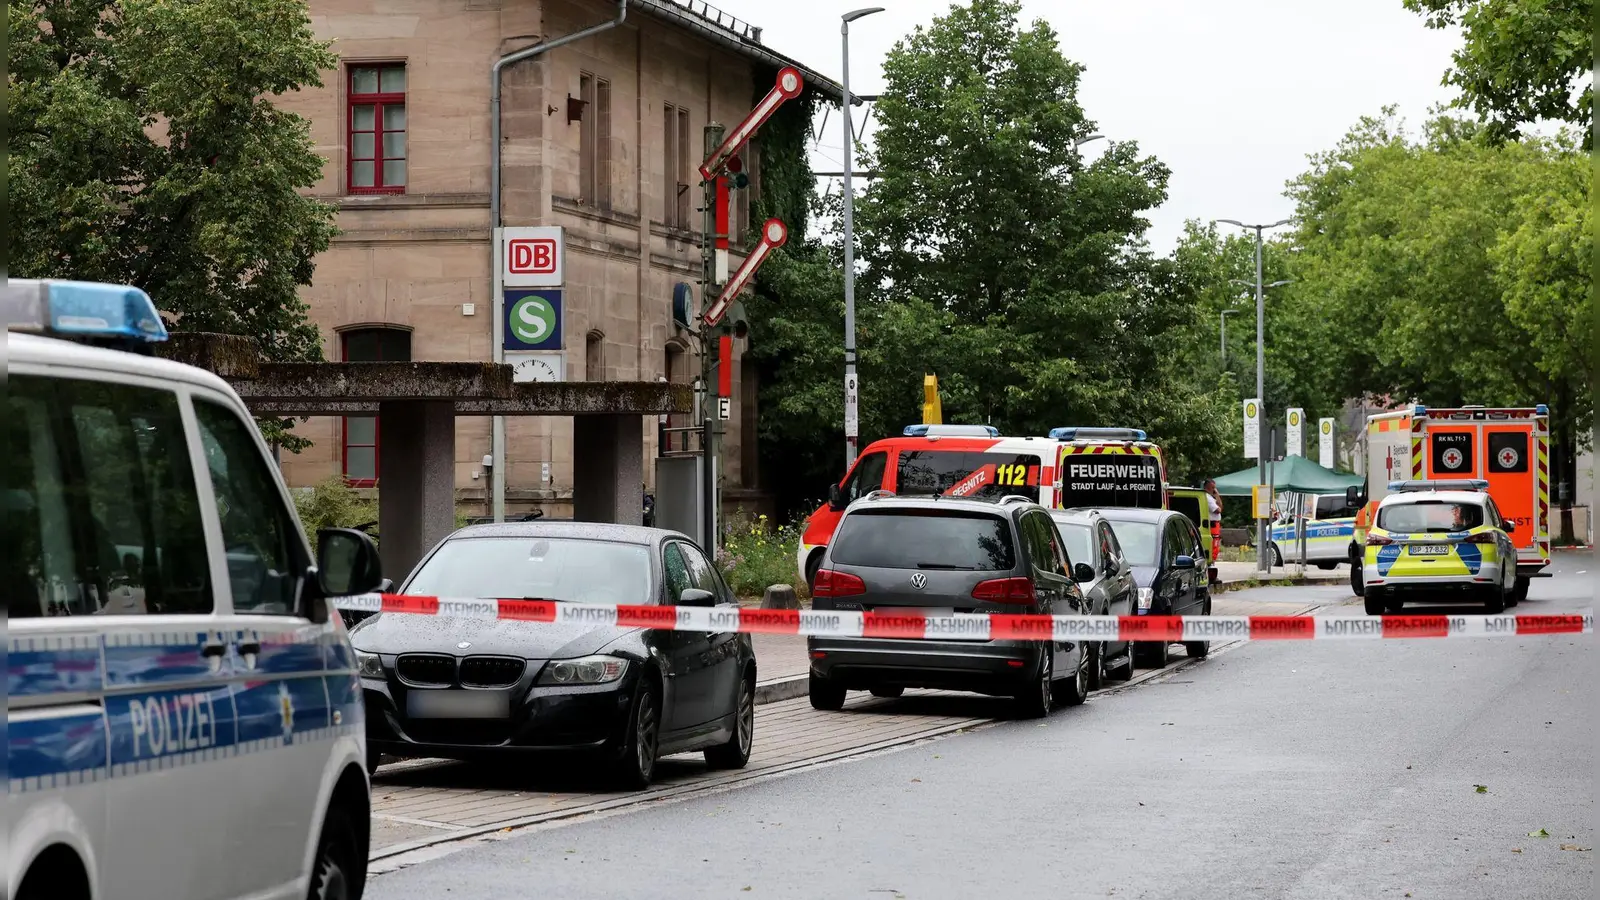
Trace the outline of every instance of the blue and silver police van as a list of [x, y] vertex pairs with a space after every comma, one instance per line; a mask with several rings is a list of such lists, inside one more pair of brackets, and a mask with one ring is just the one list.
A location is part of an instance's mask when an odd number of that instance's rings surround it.
[[225, 382], [208, 372], [155, 357], [150, 349], [168, 335], [147, 294], [128, 286], [12, 279], [0, 290], [7, 342], [0, 534], [0, 576], [7, 605], [7, 895], [16, 900], [187, 900], [191, 898], [360, 898], [365, 881], [369, 824], [369, 790], [362, 701], [350, 642], [329, 597], [372, 590], [380, 579], [375, 545], [362, 532], [325, 529], [313, 557], [285, 488], [245, 405]]

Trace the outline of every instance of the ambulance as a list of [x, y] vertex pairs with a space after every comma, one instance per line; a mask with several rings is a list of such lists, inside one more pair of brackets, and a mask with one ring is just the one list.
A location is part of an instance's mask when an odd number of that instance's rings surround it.
[[918, 424], [907, 426], [900, 437], [882, 439], [867, 446], [841, 482], [830, 486], [828, 500], [808, 518], [797, 552], [797, 570], [809, 586], [825, 549], [846, 507], [875, 490], [887, 490], [899, 496], [943, 496], [998, 500], [1005, 496], [1023, 496], [1048, 508], [1123, 506], [1165, 508], [1165, 470], [1158, 446], [1145, 440], [1145, 433], [1136, 429], [1056, 428], [1046, 437], [1004, 437], [991, 425]]
[[1351, 489], [1363, 504], [1349, 549], [1354, 592], [1362, 594], [1360, 570], [1368, 529], [1379, 502], [1391, 491], [1391, 482], [1415, 481], [1482, 480], [1502, 517], [1515, 526], [1510, 536], [1516, 548], [1517, 564], [1512, 603], [1526, 598], [1531, 578], [1550, 577], [1549, 496], [1549, 410], [1545, 404], [1527, 408], [1490, 408], [1478, 405], [1436, 410], [1422, 405], [1368, 416], [1366, 463], [1367, 490]]

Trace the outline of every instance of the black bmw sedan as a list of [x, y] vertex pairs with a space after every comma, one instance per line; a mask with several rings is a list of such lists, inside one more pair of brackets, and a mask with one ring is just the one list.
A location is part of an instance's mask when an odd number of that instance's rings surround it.
[[[642, 787], [650, 783], [658, 756], [701, 750], [712, 767], [743, 768], [752, 746], [756, 667], [750, 636], [736, 633], [710, 634], [570, 624], [498, 621], [391, 613], [368, 618], [352, 630], [367, 707], [368, 766], [375, 768], [380, 755], [472, 759], [543, 751], [593, 754], [604, 762], [623, 786]], [[454, 598], [534, 599], [612, 605], [736, 606], [736, 599], [696, 545], [684, 535], [667, 530], [629, 526], [537, 521], [465, 527], [438, 544], [413, 571], [399, 593]]]

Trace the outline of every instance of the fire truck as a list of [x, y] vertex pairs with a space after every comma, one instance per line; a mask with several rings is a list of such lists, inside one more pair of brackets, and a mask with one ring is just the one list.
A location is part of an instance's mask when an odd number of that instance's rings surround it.
[[1526, 598], [1531, 578], [1550, 577], [1549, 498], [1549, 409], [1544, 403], [1530, 408], [1492, 408], [1476, 406], [1434, 410], [1422, 405], [1367, 417], [1366, 489], [1350, 488], [1352, 504], [1362, 505], [1349, 551], [1352, 567], [1352, 588], [1359, 596], [1362, 592], [1360, 571], [1367, 528], [1378, 502], [1388, 493], [1390, 482], [1432, 480], [1483, 480], [1501, 516], [1516, 526], [1511, 536], [1517, 551], [1517, 577], [1513, 591], [1515, 602]]
[[808, 518], [797, 552], [797, 569], [808, 585], [847, 505], [873, 491], [884, 490], [903, 496], [945, 496], [995, 500], [1008, 495], [1021, 495], [1048, 508], [1131, 506], [1165, 508], [1165, 469], [1159, 448], [1138, 429], [1056, 428], [1046, 437], [1004, 437], [992, 425], [918, 424], [907, 426], [901, 436], [878, 440], [867, 446], [839, 484], [830, 485], [828, 500]]

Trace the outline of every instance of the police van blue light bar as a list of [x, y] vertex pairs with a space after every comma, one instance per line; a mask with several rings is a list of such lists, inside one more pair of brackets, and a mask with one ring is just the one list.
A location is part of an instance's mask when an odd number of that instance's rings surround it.
[[1390, 481], [1388, 487], [1391, 492], [1417, 492], [1450, 490], [1473, 491], [1486, 491], [1489, 485], [1486, 479], [1442, 479], [1436, 480]]
[[984, 437], [997, 438], [1001, 435], [996, 427], [984, 425], [942, 425], [916, 424], [906, 426], [902, 435], [909, 437]]
[[8, 330], [27, 331], [69, 338], [119, 338], [142, 342], [167, 341], [168, 333], [151, 298], [143, 291], [133, 286], [86, 282], [25, 279], [9, 279], [0, 291], [0, 316]]
[[1141, 441], [1147, 440], [1146, 432], [1140, 429], [1091, 427], [1061, 427], [1052, 429], [1048, 433], [1049, 438], [1063, 441], [1099, 439], [1104, 440], [1118, 440]]

